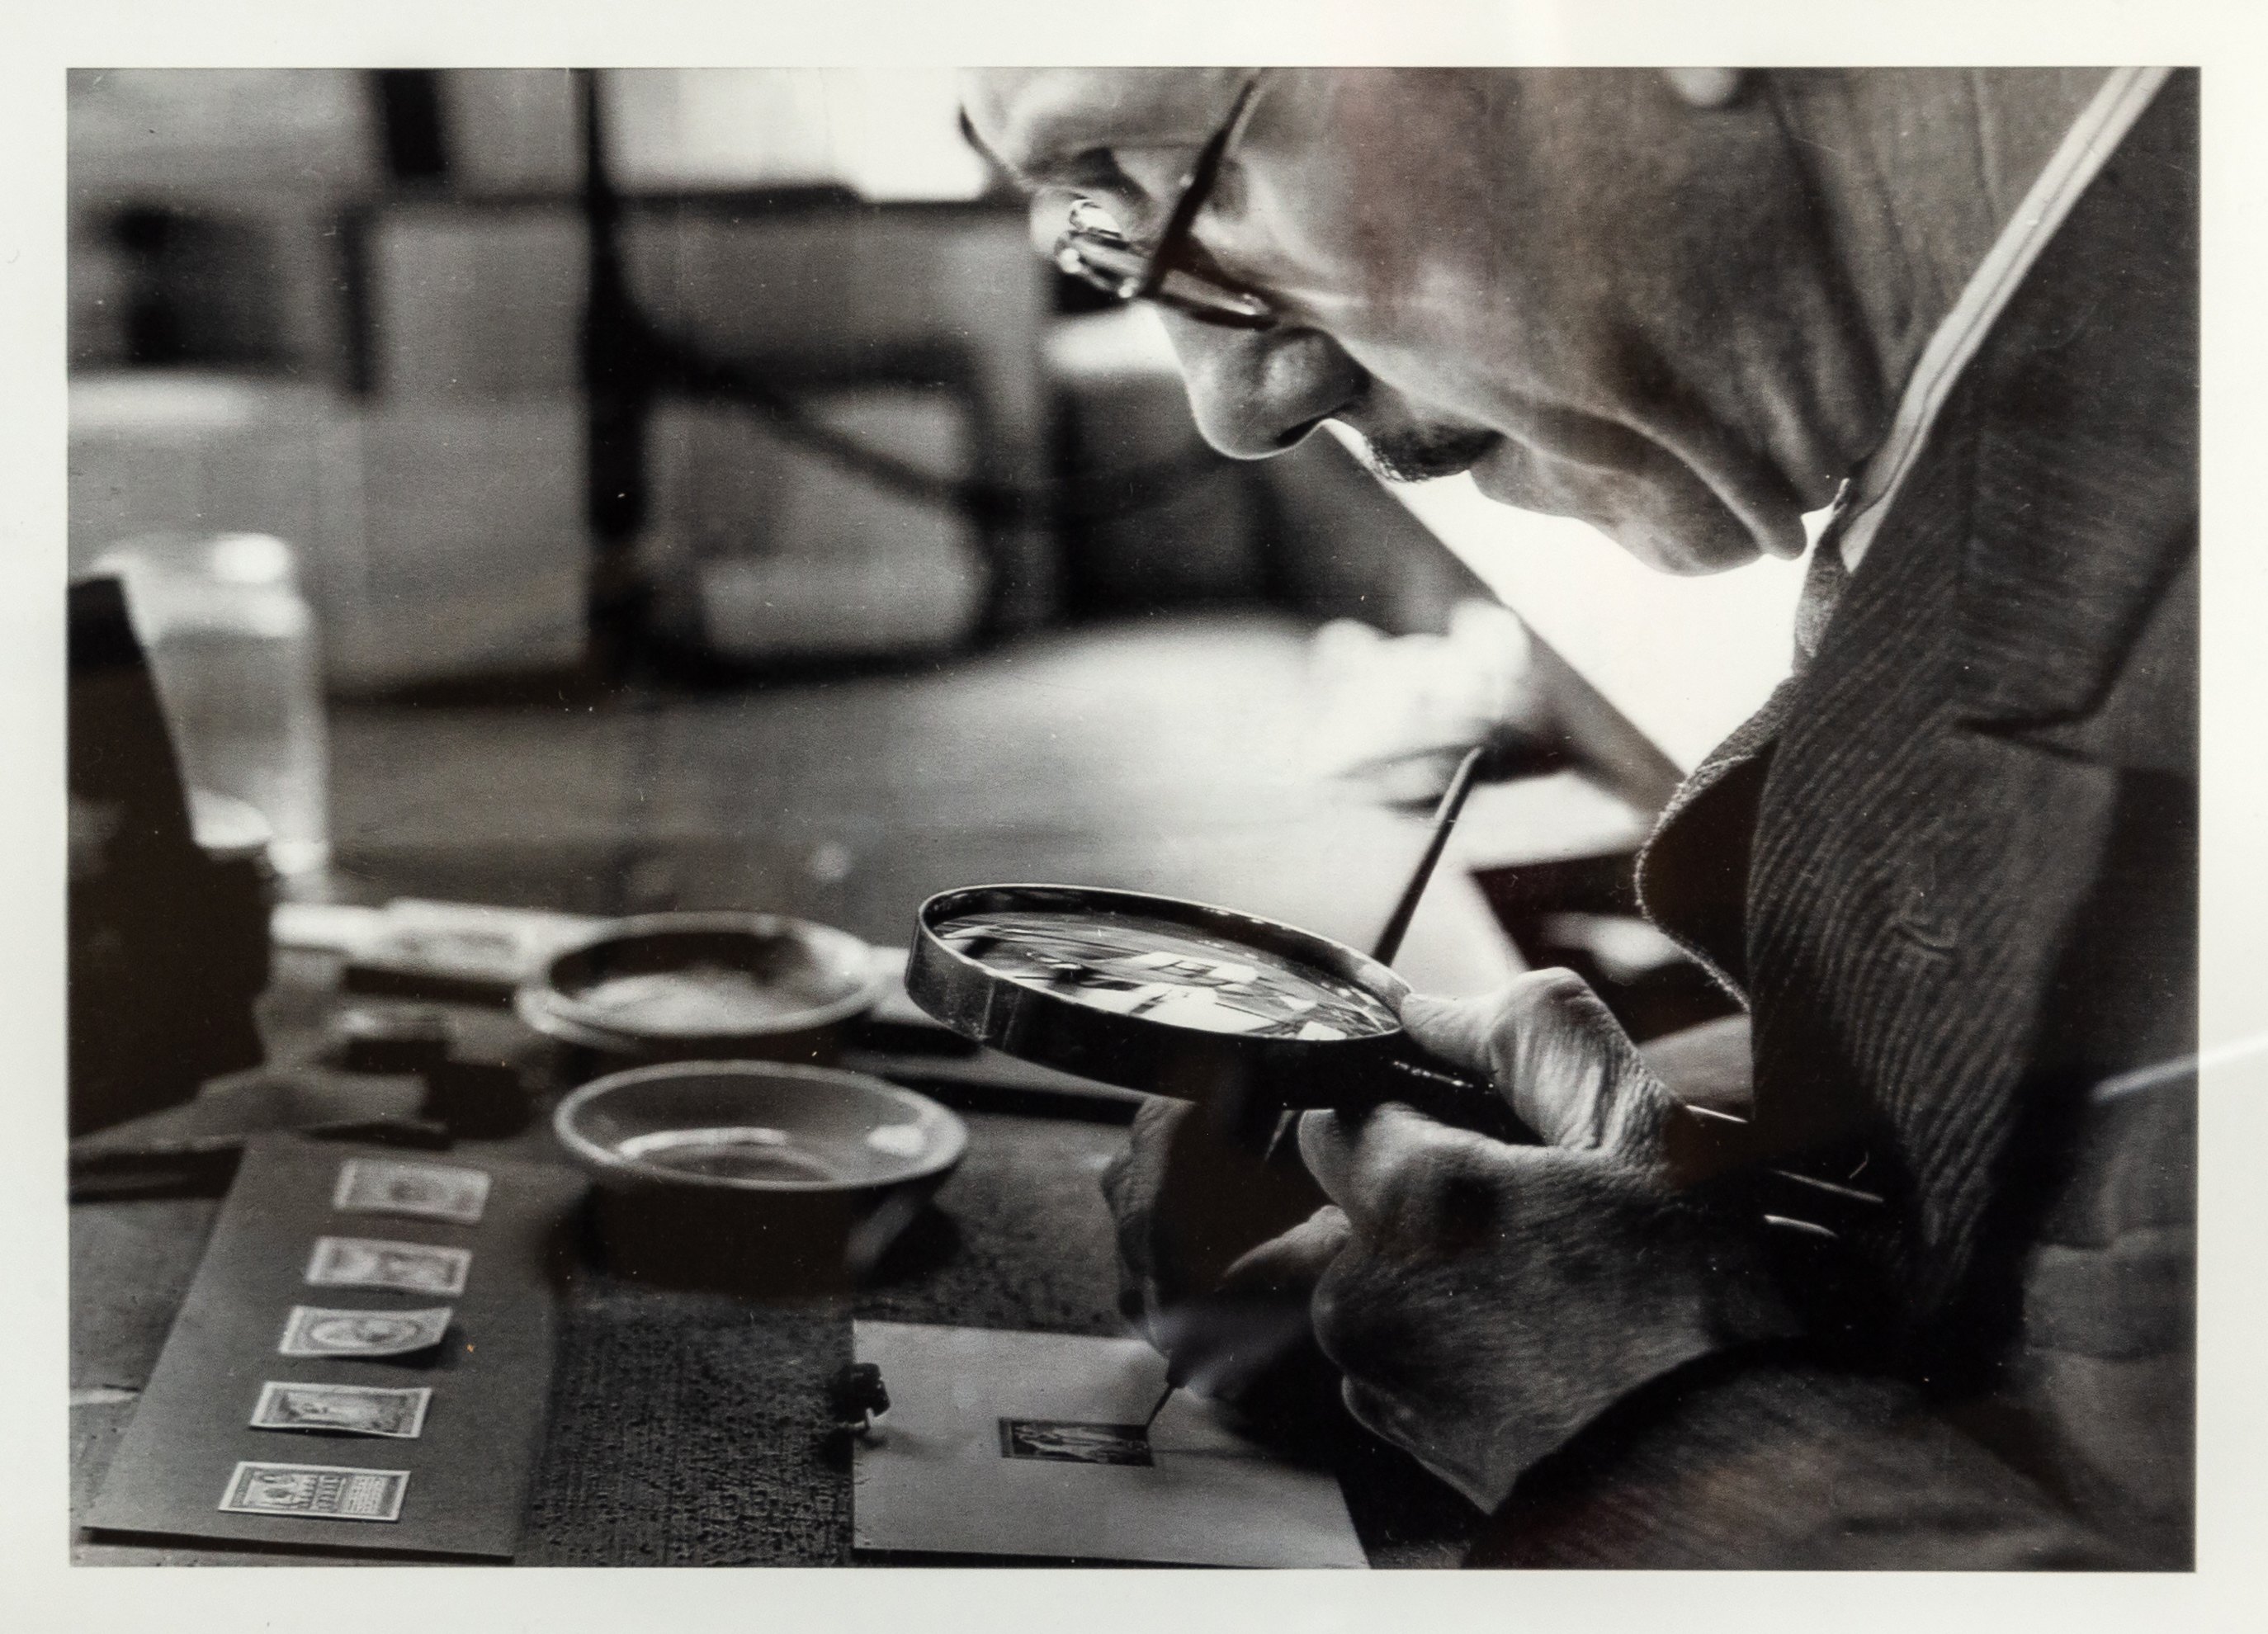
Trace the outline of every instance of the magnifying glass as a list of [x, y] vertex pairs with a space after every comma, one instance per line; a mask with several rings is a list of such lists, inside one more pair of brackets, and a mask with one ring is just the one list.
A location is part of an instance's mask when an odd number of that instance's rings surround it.
[[1502, 1138], [1526, 1138], [1498, 1093], [1432, 1060], [1404, 1033], [1398, 1016], [1410, 988], [1389, 968], [1476, 777], [1481, 750], [1465, 754], [1436, 809], [1426, 845], [1371, 954], [1271, 920], [1203, 903], [1134, 892], [1047, 885], [998, 885], [941, 893], [920, 909], [907, 983], [915, 1003], [965, 1036], [1027, 1060], [1116, 1085], [1204, 1104], [1233, 1136], [1256, 1141], [1272, 1115], [1271, 1157], [1300, 1108], [1353, 1110], [1392, 1099]]
[[959, 1034], [1022, 1059], [1118, 1086], [1199, 1102], [1241, 1136], [1262, 1137], [1285, 1108], [1358, 1109], [1391, 1100], [1502, 1137], [1518, 1134], [1500, 1095], [1429, 1056], [1402, 1027], [1399, 1011], [1410, 987], [1383, 962], [1316, 933], [1219, 906], [1137, 892], [1047, 884], [1004, 884], [961, 888], [933, 896], [920, 908], [906, 983], [914, 1002]]

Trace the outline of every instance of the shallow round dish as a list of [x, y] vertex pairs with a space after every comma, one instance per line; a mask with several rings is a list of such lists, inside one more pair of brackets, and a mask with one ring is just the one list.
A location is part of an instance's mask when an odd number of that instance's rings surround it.
[[615, 1056], [645, 1060], [710, 1058], [825, 1059], [841, 1027], [873, 1006], [881, 986], [866, 945], [841, 931], [776, 914], [663, 913], [623, 919], [558, 953], [518, 996], [518, 1011], [531, 1026], [563, 1042]]
[[718, 1062], [667, 1064], [614, 1073], [585, 1085], [564, 1098], [555, 1112], [555, 1129], [563, 1146], [603, 1185], [618, 1189], [696, 1187], [743, 1191], [870, 1190], [909, 1184], [947, 1174], [966, 1148], [966, 1128], [955, 1115], [926, 1097], [864, 1074], [781, 1064]]
[[561, 1144], [599, 1187], [605, 1248], [617, 1268], [653, 1280], [767, 1287], [823, 1285], [864, 1276], [958, 1163], [968, 1144], [961, 1120], [928, 1098], [863, 1074], [781, 1064], [710, 1062], [666, 1064], [615, 1072], [576, 1089], [556, 1109], [553, 1127]]

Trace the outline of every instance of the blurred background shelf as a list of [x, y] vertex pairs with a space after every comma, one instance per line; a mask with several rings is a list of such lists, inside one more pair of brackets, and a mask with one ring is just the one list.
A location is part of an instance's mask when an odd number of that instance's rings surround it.
[[[1373, 789], [1285, 767], [1314, 722], [1313, 631], [1347, 618], [1390, 637], [1438, 635], [1476, 598], [1538, 609], [1515, 645], [1547, 711], [1521, 729], [1465, 827], [1468, 873], [1442, 895], [1510, 927], [1448, 953], [1413, 939], [1414, 972], [1454, 987], [1535, 957], [1642, 966], [1616, 880], [1694, 747], [1754, 706], [1785, 650], [1783, 587], [1752, 575], [1734, 662], [1712, 661], [1699, 602], [1664, 591], [1633, 628], [1586, 598], [1631, 572], [1605, 542], [1430, 487], [1390, 493], [1328, 437], [1257, 465], [1212, 456], [1197, 435], [1163, 328], [1147, 311], [1108, 310], [1035, 253], [1026, 206], [960, 133], [950, 73], [903, 70], [91, 70], [70, 77], [70, 568], [147, 534], [271, 534], [293, 549], [330, 703], [336, 854], [396, 891], [618, 912], [688, 898], [797, 910], [895, 942], [909, 896], [983, 874], [1057, 877], [1219, 898], [1364, 941], [1406, 815]], [[582, 85], [598, 118], [627, 310], [657, 335], [762, 386], [739, 399], [667, 374], [625, 381], [622, 320], [594, 256]], [[875, 481], [876, 460], [919, 480]]]

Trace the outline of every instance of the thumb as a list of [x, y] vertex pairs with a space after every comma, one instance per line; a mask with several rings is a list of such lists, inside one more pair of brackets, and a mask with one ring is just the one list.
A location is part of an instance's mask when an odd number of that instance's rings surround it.
[[1413, 991], [1403, 1000], [1400, 1017], [1408, 1034], [1430, 1053], [1452, 1066], [1487, 1080], [1494, 1077], [1490, 1041], [1501, 1002], [1500, 993], [1457, 999]]
[[1448, 1001], [1412, 995], [1402, 1010], [1405, 1028], [1418, 1043], [1466, 1071], [1486, 1077], [1525, 1124], [1551, 1145], [1602, 1149], [1636, 1157], [1653, 1151], [1668, 1098], [1617, 1021], [1587, 985], [1568, 969], [1552, 968], [1528, 972], [1489, 996]]
[[1225, 1295], [1261, 1297], [1311, 1288], [1351, 1237], [1351, 1229], [1344, 1211], [1333, 1204], [1319, 1209], [1309, 1219], [1243, 1254], [1226, 1270], [1216, 1290]]

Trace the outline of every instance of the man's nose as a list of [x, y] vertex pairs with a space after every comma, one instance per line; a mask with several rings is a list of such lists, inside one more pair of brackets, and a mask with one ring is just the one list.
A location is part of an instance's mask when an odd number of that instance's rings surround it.
[[1241, 459], [1263, 459], [1292, 447], [1315, 425], [1359, 402], [1369, 384], [1368, 373], [1323, 332], [1300, 327], [1248, 331], [1224, 328], [1168, 312], [1166, 324], [1181, 362], [1197, 423], [1209, 443], [1224, 454]]

